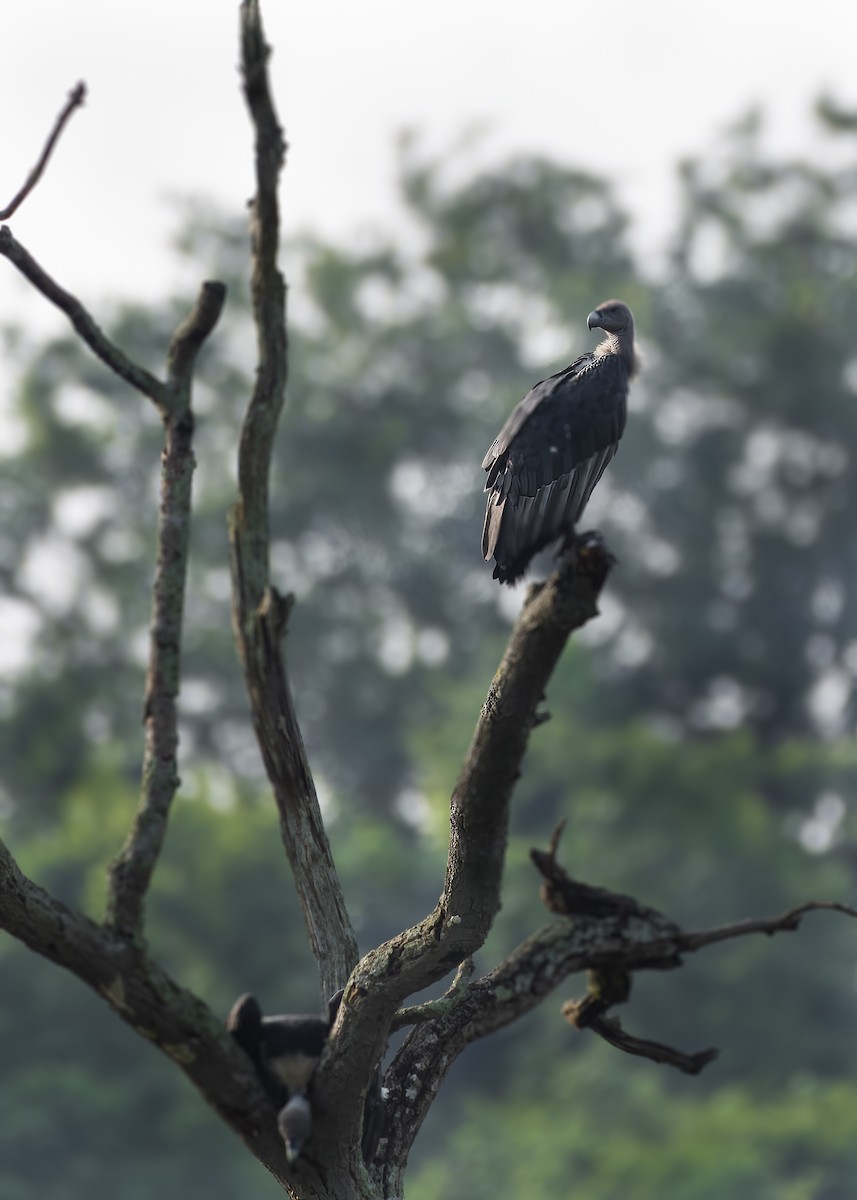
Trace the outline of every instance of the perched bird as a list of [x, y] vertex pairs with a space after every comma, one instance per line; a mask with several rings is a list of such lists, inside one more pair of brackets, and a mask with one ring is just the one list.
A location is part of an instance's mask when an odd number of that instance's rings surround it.
[[327, 1018], [306, 1014], [299, 1014], [264, 1017], [258, 1001], [250, 994], [242, 995], [233, 1006], [226, 1023], [227, 1028], [254, 1064], [266, 1092], [279, 1109], [278, 1126], [286, 1144], [286, 1151], [290, 1164], [296, 1160], [312, 1128], [312, 1110], [306, 1091], [338, 1011], [343, 992], [341, 990], [329, 999]]
[[615, 454], [625, 426], [628, 385], [637, 368], [633, 316], [627, 305], [615, 299], [600, 304], [587, 318], [588, 329], [602, 329], [606, 335], [594, 351], [582, 355], [562, 371], [536, 384], [514, 409], [483, 460], [482, 466], [488, 473], [485, 490], [488, 494], [482, 540], [483, 557], [496, 559], [493, 577], [509, 585], [520, 579], [536, 552], [561, 539], [566, 546], [597, 482]]

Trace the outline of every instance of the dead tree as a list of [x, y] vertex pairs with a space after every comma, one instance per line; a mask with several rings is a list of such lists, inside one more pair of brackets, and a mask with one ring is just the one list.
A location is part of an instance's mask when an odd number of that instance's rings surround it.
[[[178, 786], [176, 710], [194, 459], [191, 388], [197, 353], [218, 322], [226, 294], [222, 283], [204, 283], [194, 309], [171, 337], [163, 380], [133, 362], [105, 336], [83, 305], [54, 281], [4, 226], [0, 232], [0, 253], [70, 319], [79, 336], [111, 370], [153, 401], [165, 429], [145, 711], [145, 745], [139, 805], [126, 841], [109, 871], [107, 912], [100, 923], [70, 909], [23, 875], [8, 848], [0, 842], [0, 928], [96, 989], [119, 1018], [168, 1056], [295, 1200], [380, 1200], [400, 1196], [410, 1148], [451, 1064], [470, 1043], [518, 1019], [575, 972], [588, 972], [587, 994], [562, 1010], [571, 1024], [593, 1030], [621, 1049], [697, 1073], [713, 1056], [711, 1049], [690, 1055], [628, 1034], [607, 1012], [628, 997], [634, 970], [678, 968], [684, 955], [724, 938], [796, 929], [804, 912], [821, 907], [857, 914], [841, 905], [813, 902], [777, 917], [690, 933], [638, 901], [570, 880], [556, 860], [558, 830], [546, 851], [532, 851], [551, 920], [481, 978], [475, 978], [471, 956], [483, 945], [499, 908], [510, 804], [531, 730], [541, 721], [540, 702], [569, 636], [594, 616], [611, 560], [598, 538], [580, 538], [547, 582], [530, 590], [484, 703], [451, 797], [448, 861], [439, 902], [423, 920], [358, 959], [357, 945], [323, 823], [281, 649], [291, 603], [272, 583], [269, 566], [268, 491], [272, 447], [284, 399], [287, 369], [285, 283], [278, 267], [279, 218], [277, 188], [286, 148], [271, 98], [258, 0], [243, 0], [240, 17], [243, 82], [255, 134], [256, 193], [252, 206], [252, 295], [259, 363], [241, 434], [237, 495], [230, 519], [234, 633], [245, 675], [252, 718], [279, 817], [281, 833], [325, 997], [343, 987], [345, 993], [309, 1088], [315, 1123], [303, 1157], [290, 1166], [277, 1127], [277, 1111], [256, 1071], [216, 1015], [198, 997], [176, 984], [147, 952], [145, 902]], [[61, 127], [85, 94], [81, 85], [72, 94], [36, 168], [3, 215], [9, 215], [37, 182]], [[452, 974], [454, 979], [441, 999], [408, 1008], [407, 998]], [[378, 1077], [392, 1031], [411, 1028], [384, 1071], [382, 1091]], [[374, 1136], [364, 1139], [364, 1119]]]

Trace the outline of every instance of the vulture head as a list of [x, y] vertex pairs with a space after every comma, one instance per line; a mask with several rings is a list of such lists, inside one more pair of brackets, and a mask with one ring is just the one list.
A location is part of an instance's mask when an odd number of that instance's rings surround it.
[[603, 302], [592, 312], [587, 317], [587, 327], [591, 330], [597, 328], [603, 329], [606, 333], [619, 335], [630, 332], [633, 337], [633, 317], [630, 309], [623, 302], [616, 300], [608, 300]]
[[304, 1144], [312, 1132], [312, 1110], [308, 1099], [303, 1093], [297, 1093], [291, 1097], [278, 1115], [278, 1128], [284, 1142], [287, 1160], [291, 1166], [296, 1162], [300, 1155]]
[[629, 373], [632, 377], [639, 366], [634, 344], [634, 320], [630, 307], [618, 300], [612, 299], [601, 303], [587, 318], [587, 326], [590, 330], [600, 328], [607, 335], [594, 351], [597, 358], [605, 354], [617, 354], [625, 360]]

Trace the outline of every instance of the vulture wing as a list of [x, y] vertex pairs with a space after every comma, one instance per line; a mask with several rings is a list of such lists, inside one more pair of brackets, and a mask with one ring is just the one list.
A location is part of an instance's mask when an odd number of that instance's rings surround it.
[[489, 493], [481, 546], [485, 559], [495, 558], [494, 578], [512, 584], [523, 573], [532, 557], [547, 545], [572, 533], [594, 488], [617, 449], [625, 425], [629, 372], [627, 364], [617, 354], [583, 355], [564, 370], [536, 385], [513, 411], [482, 463], [488, 474], [485, 489]]

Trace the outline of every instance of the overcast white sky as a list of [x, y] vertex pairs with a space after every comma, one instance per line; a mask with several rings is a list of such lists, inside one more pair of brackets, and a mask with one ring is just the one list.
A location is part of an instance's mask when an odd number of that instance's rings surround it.
[[[857, 104], [857, 6], [845, 0], [695, 0], [435, 0], [420, 4], [389, 0], [262, 0], [279, 109], [291, 145], [283, 193], [286, 221], [341, 235], [365, 223], [389, 224], [393, 203], [394, 133], [406, 125], [424, 130], [433, 149], [449, 145], [468, 123], [486, 122], [491, 131], [482, 154], [496, 156], [508, 150], [540, 151], [615, 176], [647, 239], [656, 241], [669, 225], [672, 166], [679, 156], [706, 147], [717, 129], [755, 101], [770, 113], [772, 142], [800, 154], [810, 149], [809, 101], [826, 88], [847, 104]], [[30, 0], [5, 6], [0, 61], [3, 154], [0, 158], [0, 204], [5, 204], [25, 177], [70, 87], [82, 77], [90, 88], [87, 106], [75, 115], [44, 181], [10, 223], [16, 235], [55, 277], [95, 311], [105, 293], [156, 297], [167, 291], [175, 275], [166, 247], [171, 218], [168, 194], [202, 193], [238, 213], [252, 190], [248, 126], [237, 78], [237, 0]], [[9, 264], [0, 260], [0, 323], [17, 316], [44, 323], [45, 301], [30, 297]]]

